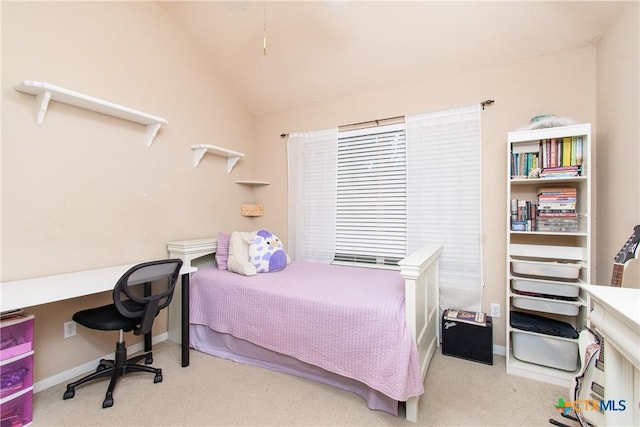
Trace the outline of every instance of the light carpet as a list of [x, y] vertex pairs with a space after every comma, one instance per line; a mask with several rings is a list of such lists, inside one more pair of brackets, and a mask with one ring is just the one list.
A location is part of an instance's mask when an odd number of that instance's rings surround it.
[[[100, 380], [77, 388], [74, 399], [62, 400], [66, 384], [61, 384], [34, 395], [34, 413], [33, 426], [343, 426], [416, 426], [402, 418], [368, 409], [364, 400], [355, 394], [305, 379], [215, 357], [192, 350], [190, 367], [180, 368], [180, 346], [167, 341], [154, 346], [154, 366], [163, 368], [163, 383], [153, 384], [153, 374], [137, 373], [127, 375], [119, 381], [114, 393], [114, 406], [105, 410], [101, 407], [109, 380]], [[418, 426], [549, 426], [549, 418], [561, 419], [555, 405], [560, 396], [569, 401], [567, 389], [505, 373], [505, 357], [494, 356], [494, 365], [487, 365], [442, 355], [438, 349], [431, 363], [425, 383], [425, 394], [420, 398]]]

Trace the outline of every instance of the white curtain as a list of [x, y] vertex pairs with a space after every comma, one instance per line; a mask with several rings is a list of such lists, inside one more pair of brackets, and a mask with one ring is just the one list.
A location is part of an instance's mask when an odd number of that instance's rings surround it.
[[441, 308], [457, 308], [480, 311], [482, 296], [481, 223], [481, 158], [480, 105], [457, 108], [406, 117], [408, 196], [408, 254], [428, 243], [437, 242], [444, 246], [440, 260]]
[[288, 253], [292, 259], [301, 259], [326, 263], [330, 263], [333, 259], [335, 252], [337, 173], [338, 128], [324, 130], [294, 133], [290, 134], [288, 141], [289, 223], [288, 229], [289, 239]]

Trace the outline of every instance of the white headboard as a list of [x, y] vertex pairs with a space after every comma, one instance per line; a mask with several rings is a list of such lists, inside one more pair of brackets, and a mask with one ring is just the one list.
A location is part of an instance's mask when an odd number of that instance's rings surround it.
[[217, 250], [217, 238], [214, 237], [210, 238], [198, 239], [167, 242], [167, 249], [169, 253], [169, 258], [178, 258], [183, 261], [183, 265], [193, 267], [192, 262], [197, 259], [207, 255], [214, 254]]

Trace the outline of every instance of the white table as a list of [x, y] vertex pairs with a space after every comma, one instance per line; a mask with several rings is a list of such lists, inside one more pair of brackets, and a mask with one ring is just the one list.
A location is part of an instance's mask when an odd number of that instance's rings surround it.
[[640, 346], [640, 289], [625, 288], [593, 285], [581, 285], [587, 294], [587, 306], [590, 312], [588, 316], [588, 325], [604, 338], [605, 346], [605, 366], [604, 370], [605, 384], [605, 400], [626, 400], [626, 409], [622, 411], [604, 411], [606, 425], [615, 426], [640, 426]]
[[[0, 283], [0, 308], [2, 312], [71, 299], [113, 290], [115, 285], [125, 272], [139, 263], [135, 263], [82, 271], [6, 282]], [[198, 269], [187, 265], [181, 268], [183, 300], [185, 300], [184, 292], [188, 292], [189, 274]], [[183, 346], [182, 355], [182, 367], [189, 366], [189, 358], [188, 347]], [[186, 325], [183, 317], [183, 332], [187, 330], [187, 338], [182, 340], [188, 342], [188, 308], [183, 311], [186, 316]], [[150, 348], [150, 336], [145, 338], [145, 348]], [[186, 298], [188, 302], [188, 293]]]

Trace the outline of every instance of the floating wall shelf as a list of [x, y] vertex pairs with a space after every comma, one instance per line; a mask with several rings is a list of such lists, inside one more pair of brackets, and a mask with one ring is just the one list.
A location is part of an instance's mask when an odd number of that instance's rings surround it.
[[146, 145], [150, 146], [161, 126], [169, 124], [166, 119], [142, 112], [123, 106], [63, 88], [47, 83], [29, 80], [26, 80], [16, 86], [15, 90], [36, 96], [36, 122], [39, 126], [43, 124], [50, 100], [52, 100], [130, 121], [144, 125], [146, 125]]
[[209, 153], [218, 156], [227, 158], [227, 173], [230, 173], [233, 168], [241, 157], [244, 157], [244, 154], [242, 153], [219, 147], [212, 145], [202, 144], [197, 145], [193, 145], [189, 148], [193, 149], [194, 155], [193, 159], [194, 167], [198, 167], [201, 160], [205, 153]]

